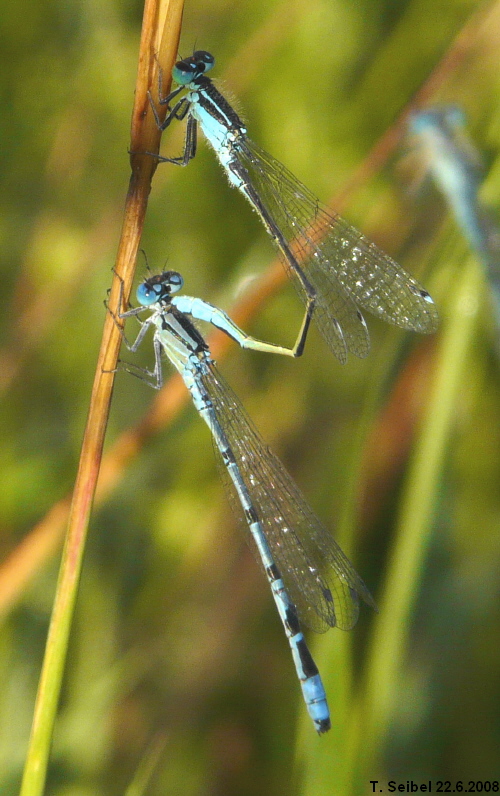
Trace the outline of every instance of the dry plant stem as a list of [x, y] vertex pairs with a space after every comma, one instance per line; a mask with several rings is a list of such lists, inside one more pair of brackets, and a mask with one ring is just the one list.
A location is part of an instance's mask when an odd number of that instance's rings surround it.
[[[344, 188], [331, 204], [339, 211], [357, 189], [386, 162], [399, 143], [404, 120], [412, 108], [430, 100], [432, 95], [445, 81], [453, 69], [464, 60], [499, 10], [500, 3], [496, 2], [493, 6], [481, 7], [467, 21], [442, 59], [415, 97], [396, 122], [378, 141]], [[63, 529], [68, 510], [67, 498], [56, 503], [0, 568], [0, 618], [8, 612], [30, 580], [56, 548]], [[173, 376], [139, 425], [123, 434], [104, 459], [99, 481], [97, 499], [104, 499], [118, 480], [127, 462], [137, 453], [143, 442], [154, 430], [174, 417], [187, 400], [179, 381]], [[255, 291], [245, 296], [231, 314], [237, 322], [242, 323], [252, 317], [279, 288], [286, 277], [281, 264], [274, 262]], [[146, 111], [145, 91], [149, 77], [154, 91], [156, 84], [156, 62], [141, 55], [148, 51], [141, 46], [137, 96], [132, 125], [132, 141], [134, 145], [136, 130], [141, 129], [141, 115]], [[123, 246], [123, 260], [119, 259], [117, 271], [125, 281], [126, 293], [131, 281], [131, 271], [120, 264], [130, 262], [137, 249], [136, 245], [129, 248], [129, 260]], [[229, 345], [216, 334], [215, 338], [222, 347], [213, 350], [216, 358]], [[158, 47], [160, 64], [167, 65], [167, 52]], [[150, 134], [158, 149], [158, 134], [155, 125]], [[111, 298], [112, 306], [116, 306], [118, 291], [114, 290]], [[148, 158], [144, 167], [156, 168], [153, 159]], [[106, 367], [113, 368], [114, 359], [110, 358]], [[148, 151], [154, 151], [154, 142], [148, 145]], [[163, 75], [168, 76], [170, 70], [165, 66]], [[135, 151], [145, 151], [138, 143]], [[168, 86], [163, 85], [163, 93], [167, 94]], [[150, 41], [149, 45], [154, 53], [154, 46]], [[148, 113], [146, 121], [152, 122]]]
[[[111, 372], [115, 367], [121, 340], [119, 332], [111, 317], [107, 314], [96, 371], [78, 473], [69, 515], [69, 523], [36, 703], [33, 723], [20, 796], [37, 796], [43, 792], [52, 736], [78, 585], [88, 524], [101, 458], [114, 378]], [[131, 154], [132, 170], [116, 264], [116, 273], [110, 299], [111, 305], [116, 307], [122, 281], [125, 287], [125, 295], [129, 294], [155, 163], [153, 158], [144, 155]], [[131, 136], [131, 152], [158, 151], [160, 135], [148, 106], [147, 93], [156, 66], [154, 55], [157, 48], [158, 21], [160, 12], [157, 0], [146, 0], [143, 23]], [[177, 52], [183, 5], [180, 0], [164, 3], [163, 14], [165, 25], [159, 56], [165, 68], [165, 74], [169, 75]]]

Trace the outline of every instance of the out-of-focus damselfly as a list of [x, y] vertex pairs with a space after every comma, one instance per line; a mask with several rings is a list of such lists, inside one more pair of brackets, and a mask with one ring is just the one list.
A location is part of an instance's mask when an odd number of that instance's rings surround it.
[[[314, 317], [328, 345], [341, 362], [346, 362], [348, 351], [362, 358], [369, 352], [369, 334], [358, 305], [385, 320], [401, 327], [424, 333], [433, 332], [437, 326], [437, 311], [429, 294], [417, 281], [361, 234], [332, 211], [320, 203], [310, 191], [279, 162], [251, 141], [240, 118], [205, 73], [214, 66], [214, 57], [206, 51], [196, 51], [192, 56], [176, 63], [173, 69], [173, 80], [180, 85], [166, 97], [161, 96], [161, 72], [158, 104], [168, 106], [167, 117], [161, 122], [153, 98], [149, 96], [157, 124], [163, 130], [175, 119], [187, 119], [185, 146], [181, 157], [168, 158], [155, 155], [161, 161], [185, 165], [196, 155], [198, 123], [214, 150], [231, 184], [240, 190], [258, 214], [278, 248], [289, 273], [298, 280], [299, 292], [307, 306], [314, 307]], [[184, 90], [184, 95], [171, 106], [172, 101]]]
[[[159, 389], [163, 382], [161, 357], [163, 352], [179, 372], [190, 393], [197, 410], [210, 429], [225, 481], [237, 512], [250, 534], [252, 546], [262, 564], [289, 642], [307, 709], [318, 732], [322, 733], [330, 729], [330, 717], [323, 683], [300, 628], [299, 618], [320, 632], [334, 626], [351, 629], [358, 618], [359, 598], [374, 607], [371, 595], [340, 548], [313, 512], [286, 470], [262, 440], [237, 398], [216, 368], [207, 345], [190, 318], [206, 321], [223, 331], [244, 348], [297, 357], [302, 352], [310, 321], [310, 309], [306, 314], [294, 348], [288, 349], [254, 339], [239, 329], [223, 311], [198, 298], [174, 295], [183, 285], [182, 275], [171, 270], [149, 278], [139, 285], [137, 295], [140, 306], [120, 314], [119, 318], [135, 317], [149, 308], [151, 315], [143, 321], [137, 338], [133, 344], [126, 343], [131, 351], [136, 351], [150, 327], [154, 329], [155, 367], [146, 374], [151, 385]], [[138, 372], [130, 364], [125, 367], [133, 372]]]
[[491, 289], [497, 326], [500, 331], [500, 230], [489, 209], [484, 206], [479, 198], [479, 191], [483, 176], [481, 157], [466, 133], [466, 117], [461, 108], [452, 105], [426, 109], [413, 113], [409, 121], [409, 132], [416, 151], [421, 157], [423, 169], [431, 175], [451, 208], [457, 221], [472, 249], [476, 252], [485, 268]]

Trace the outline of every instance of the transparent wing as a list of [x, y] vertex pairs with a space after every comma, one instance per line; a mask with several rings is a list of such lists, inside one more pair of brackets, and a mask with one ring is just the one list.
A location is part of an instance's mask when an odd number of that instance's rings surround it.
[[[266, 209], [293, 252], [317, 294], [314, 318], [327, 343], [335, 355], [342, 363], [346, 363], [348, 351], [361, 358], [368, 354], [370, 347], [369, 336], [366, 324], [359, 310], [332, 271], [325, 270], [323, 265], [317, 261], [321, 253], [314, 239], [314, 230], [311, 225], [319, 209], [313, 195], [280, 164], [251, 142], [245, 139], [245, 144], [238, 148], [238, 158]], [[289, 275], [293, 277], [300, 296], [304, 299], [304, 290], [295, 270], [291, 267], [285, 255], [279, 251]], [[295, 182], [286, 184], [287, 175]]]
[[[350, 630], [356, 622], [359, 610], [358, 597], [374, 607], [373, 600], [368, 590], [340, 548], [313, 512], [280, 461], [264, 443], [235, 395], [212, 364], [200, 378], [212, 402], [217, 421], [233, 453], [261, 523], [271, 551], [290, 596], [297, 608], [301, 619], [316, 631], [322, 632], [332, 626]], [[235, 488], [214, 444], [222, 476], [232, 504], [244, 527], [248, 530], [248, 525]], [[253, 540], [250, 545], [257, 552]]]
[[[319, 295], [318, 309], [316, 319], [327, 341], [342, 362], [345, 358], [345, 349], [360, 357], [365, 356], [369, 349], [369, 339], [365, 323], [356, 305], [360, 306], [386, 321], [406, 329], [427, 333], [435, 332], [438, 322], [437, 310], [426, 290], [409, 274], [355, 229], [319, 202], [310, 191], [280, 163], [250, 140], [238, 143], [238, 159], [247, 171], [265, 206], [283, 235], [297, 254], [302, 268]], [[339, 351], [338, 333], [330, 318], [335, 318], [342, 330], [345, 343], [344, 356]]]

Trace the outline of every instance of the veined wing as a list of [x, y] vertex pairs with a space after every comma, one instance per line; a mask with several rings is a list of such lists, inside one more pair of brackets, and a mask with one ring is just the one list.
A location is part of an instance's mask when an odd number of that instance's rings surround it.
[[[211, 398], [218, 423], [233, 453], [267, 539], [272, 554], [282, 576], [285, 586], [303, 621], [319, 633], [333, 626], [348, 630], [356, 623], [359, 611], [358, 597], [374, 607], [373, 600], [367, 588], [335, 541], [320, 522], [279, 460], [265, 444], [234, 393], [213, 364], [200, 377], [206, 391]], [[235, 488], [222, 461], [216, 445], [214, 445], [222, 476], [235, 511], [248, 531], [248, 525]]]
[[[327, 343], [335, 355], [342, 363], [346, 363], [348, 351], [362, 358], [368, 354], [370, 347], [368, 329], [360, 311], [338, 280], [333, 272], [329, 272], [314, 262], [320, 255], [314, 236], [314, 231], [309, 222], [314, 220], [318, 207], [312, 194], [296, 180], [291, 191], [283, 192], [283, 177], [288, 174], [285, 168], [246, 138], [235, 147], [237, 158], [258, 194], [269, 215], [288, 244], [294, 256], [317, 294], [314, 318]], [[289, 274], [293, 279], [300, 296], [304, 301], [305, 293], [297, 273], [284, 252], [280, 249], [280, 254]], [[307, 215], [307, 223], [301, 219]]]
[[348, 349], [358, 356], [367, 354], [367, 336], [361, 326], [360, 313], [355, 317], [352, 310], [346, 313], [346, 318], [335, 315], [335, 300], [330, 297], [342, 294], [345, 304], [347, 299], [386, 321], [406, 329], [427, 333], [435, 332], [438, 322], [438, 315], [433, 301], [422, 286], [393, 260], [346, 222], [320, 203], [309, 190], [280, 163], [250, 140], [246, 139], [239, 147], [238, 155], [277, 225], [288, 241], [298, 249], [301, 266], [309, 279], [321, 295], [321, 312], [331, 312], [341, 324]]

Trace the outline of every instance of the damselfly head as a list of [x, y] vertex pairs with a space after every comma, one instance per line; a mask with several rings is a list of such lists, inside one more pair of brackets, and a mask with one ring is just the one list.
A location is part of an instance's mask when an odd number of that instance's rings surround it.
[[413, 112], [410, 117], [409, 122], [409, 128], [412, 133], [421, 134], [429, 130], [442, 129], [446, 129], [451, 132], [462, 129], [466, 126], [467, 121], [465, 112], [458, 105], [446, 105], [444, 106], [437, 106]]
[[173, 68], [172, 75], [175, 82], [181, 85], [187, 85], [195, 79], [209, 70], [214, 66], [215, 60], [214, 56], [206, 51], [200, 50], [194, 52], [192, 56], [177, 62]]
[[137, 300], [142, 306], [147, 307], [159, 302], [163, 302], [168, 301], [172, 293], [179, 291], [183, 285], [183, 278], [178, 272], [172, 271], [167, 271], [160, 274], [155, 275], [142, 282], [138, 287], [136, 293]]

